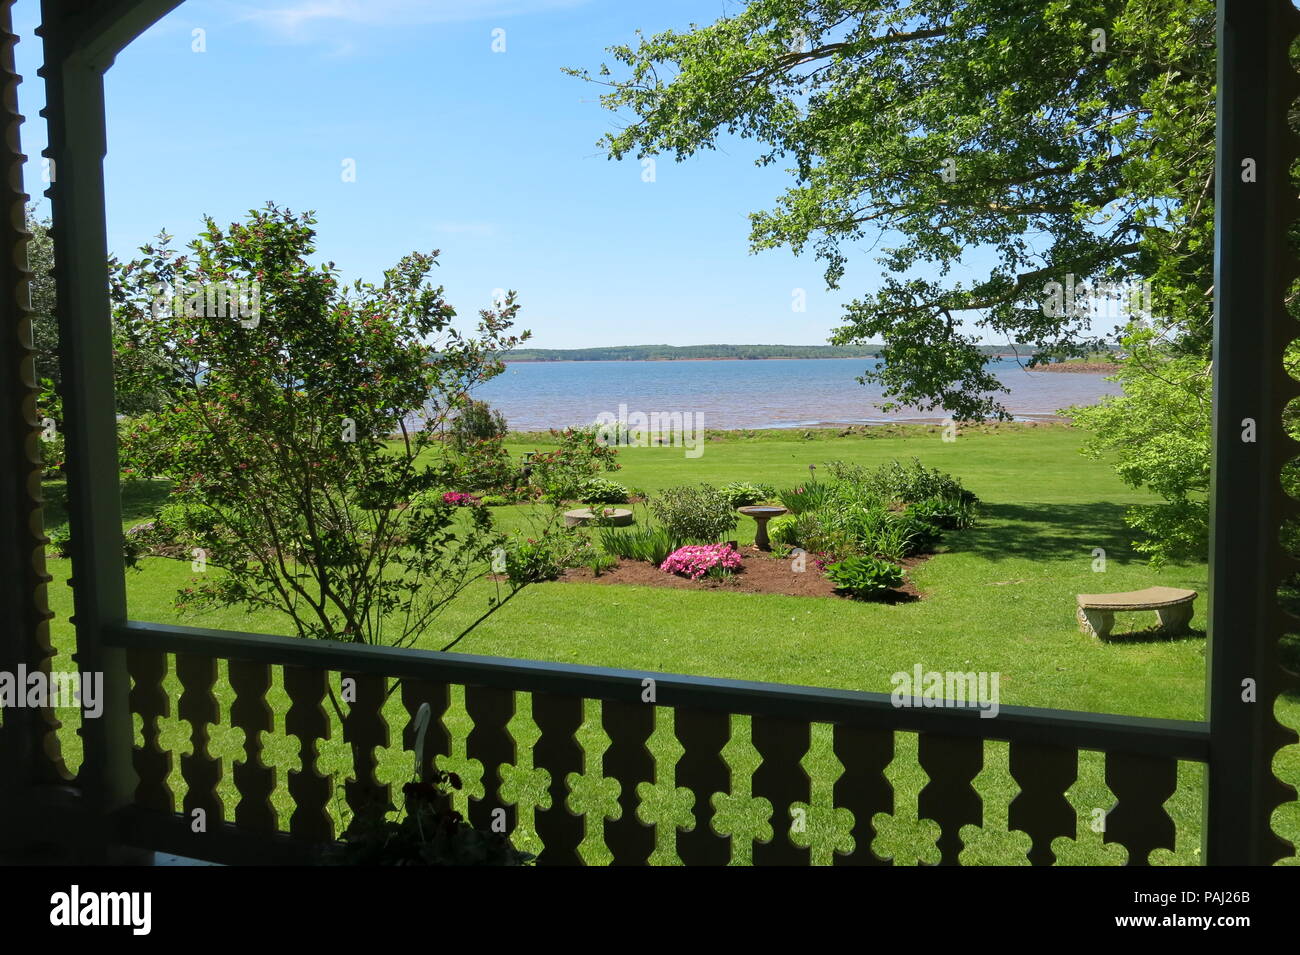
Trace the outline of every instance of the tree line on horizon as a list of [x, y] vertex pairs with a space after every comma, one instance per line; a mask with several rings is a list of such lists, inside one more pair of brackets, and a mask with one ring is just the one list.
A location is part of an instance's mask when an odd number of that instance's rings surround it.
[[[516, 349], [504, 358], [509, 361], [629, 361], [701, 359], [734, 359], [743, 360], [809, 358], [877, 358], [885, 346], [868, 343], [856, 346], [810, 345], [730, 345], [722, 344], [681, 346], [655, 345], [610, 346], [572, 349]], [[985, 354], [999, 354], [1012, 350], [1010, 345], [984, 345]]]

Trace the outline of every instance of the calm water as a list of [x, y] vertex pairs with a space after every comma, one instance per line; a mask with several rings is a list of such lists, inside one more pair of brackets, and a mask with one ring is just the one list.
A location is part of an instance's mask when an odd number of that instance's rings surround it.
[[[534, 430], [592, 423], [603, 412], [618, 416], [621, 403], [631, 413], [691, 412], [703, 416], [703, 427], [721, 429], [803, 427], [824, 424], [851, 424], [940, 419], [945, 415], [904, 409], [885, 415], [876, 404], [882, 398], [877, 387], [858, 384], [855, 379], [876, 361], [871, 359], [793, 359], [745, 361], [576, 362], [510, 363], [502, 375], [477, 389], [475, 395], [502, 411], [512, 429]], [[1119, 387], [1098, 374], [1028, 372], [1013, 359], [999, 359], [992, 368], [1012, 392], [1001, 400], [1016, 417], [1025, 420], [1046, 417], [1069, 405], [1095, 403], [1101, 395], [1119, 393]]]

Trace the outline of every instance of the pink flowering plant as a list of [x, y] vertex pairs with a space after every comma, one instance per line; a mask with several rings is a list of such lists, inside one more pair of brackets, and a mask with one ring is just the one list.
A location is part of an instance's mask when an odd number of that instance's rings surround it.
[[448, 491], [443, 493], [442, 498], [444, 503], [454, 506], [476, 506], [481, 503], [481, 499], [477, 496], [471, 493], [455, 491]]
[[729, 576], [742, 567], [742, 559], [740, 554], [725, 543], [702, 545], [690, 545], [679, 548], [669, 555], [662, 564], [660, 570], [686, 576], [695, 581], [707, 576], [717, 578]]

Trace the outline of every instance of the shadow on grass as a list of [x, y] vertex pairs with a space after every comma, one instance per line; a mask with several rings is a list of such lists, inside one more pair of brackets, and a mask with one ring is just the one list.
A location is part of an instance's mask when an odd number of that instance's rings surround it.
[[[163, 480], [136, 480], [123, 483], [121, 496], [122, 518], [124, 522], [137, 523], [150, 519], [156, 511], [167, 499], [170, 489], [170, 482]], [[66, 524], [68, 520], [66, 482], [62, 480], [46, 480], [42, 485], [44, 501], [43, 512], [44, 526], [47, 531]]]
[[1078, 561], [1081, 557], [1090, 558], [1094, 548], [1103, 548], [1108, 560], [1127, 562], [1143, 559], [1132, 548], [1133, 531], [1123, 521], [1127, 505], [1100, 502], [1075, 504], [1069, 503], [981, 504], [979, 523], [970, 530], [947, 534], [944, 542], [949, 553], [970, 553], [992, 561], [1008, 559], [1027, 559], [1037, 561]]
[[1191, 628], [1180, 634], [1169, 635], [1151, 628], [1121, 632], [1112, 631], [1103, 642], [1108, 643], [1126, 644], [1145, 643], [1169, 643], [1196, 640], [1204, 640], [1208, 633], [1204, 630]]
[[837, 589], [835, 594], [856, 603], [871, 604], [881, 604], [890, 606], [918, 602], [921, 598], [917, 595], [908, 591], [891, 590], [868, 597], [855, 597], [845, 591]]

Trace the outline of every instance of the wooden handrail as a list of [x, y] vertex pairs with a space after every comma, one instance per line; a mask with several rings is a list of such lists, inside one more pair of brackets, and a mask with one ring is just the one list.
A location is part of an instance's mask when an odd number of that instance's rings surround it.
[[496, 688], [631, 703], [641, 703], [648, 679], [654, 681], [655, 705], [765, 716], [804, 721], [1057, 745], [1097, 751], [1111, 751], [1205, 762], [1209, 755], [1208, 726], [1202, 722], [1000, 705], [995, 718], [981, 718], [978, 706], [896, 707], [886, 693], [831, 689], [419, 650], [399, 649], [301, 638], [132, 622], [105, 628], [104, 644], [120, 648], [190, 653], [252, 662]]

